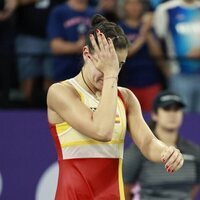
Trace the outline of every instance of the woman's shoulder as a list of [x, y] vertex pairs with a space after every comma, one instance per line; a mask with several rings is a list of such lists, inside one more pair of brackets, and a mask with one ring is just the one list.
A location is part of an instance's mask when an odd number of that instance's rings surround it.
[[132, 113], [132, 111], [136, 112], [140, 112], [140, 104], [137, 98], [133, 92], [129, 89], [124, 87], [118, 87], [118, 89], [122, 95], [127, 109], [128, 113]]
[[134, 101], [138, 101], [137, 98], [133, 92], [129, 89], [125, 87], [118, 87], [119, 92], [121, 93], [126, 103], [127, 101], [127, 104], [129, 100], [132, 99]]
[[47, 97], [47, 101], [52, 99], [61, 97], [67, 99], [74, 98], [78, 98], [80, 97], [78, 93], [75, 89], [73, 85], [68, 81], [70, 80], [63, 80], [65, 81], [58, 82], [51, 85], [48, 90]]

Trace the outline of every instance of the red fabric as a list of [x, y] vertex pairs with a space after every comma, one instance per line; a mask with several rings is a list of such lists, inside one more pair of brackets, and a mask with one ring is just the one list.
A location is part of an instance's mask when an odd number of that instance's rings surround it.
[[126, 104], [123, 96], [119, 89], [118, 90], [118, 98], [119, 96], [122, 101], [123, 102], [126, 114], [127, 116], [127, 110], [128, 112], [127, 105]]
[[85, 159], [71, 159], [63, 160], [59, 161], [59, 174], [58, 185], [55, 200], [119, 200], [120, 198], [118, 178], [118, 171], [119, 159], [99, 158], [90, 158]]
[[138, 99], [141, 105], [142, 111], [146, 112], [150, 112], [152, 108], [152, 104], [156, 96], [161, 90], [161, 85], [159, 84], [155, 84], [155, 85], [143, 88], [129, 88], [136, 96]]
[[56, 126], [54, 124], [50, 124], [49, 122], [49, 125], [51, 132], [55, 145], [58, 157], [58, 160], [62, 160], [63, 159], [61, 145], [60, 146], [60, 141], [59, 141], [56, 129]]
[[[56, 193], [55, 200], [120, 200], [118, 169], [119, 167], [119, 158], [89, 158], [71, 159], [67, 159], [63, 160], [62, 151], [56, 129], [55, 125], [49, 123], [51, 131], [55, 144], [58, 156], [59, 164], [59, 173], [57, 189]], [[118, 94], [124, 104], [126, 109], [126, 106], [122, 95], [118, 90]]]

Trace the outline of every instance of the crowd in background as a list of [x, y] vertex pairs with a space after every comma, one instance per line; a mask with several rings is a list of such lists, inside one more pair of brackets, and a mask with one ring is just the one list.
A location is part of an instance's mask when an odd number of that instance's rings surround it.
[[132, 90], [139, 100], [143, 111], [150, 111], [153, 100], [160, 91], [167, 88], [179, 93], [184, 99], [188, 107], [188, 111], [199, 112], [200, 108], [200, 14], [200, 0], [169, 0], [167, 1], [157, 0], [51, 0], [0, 0], [0, 108], [15, 107], [46, 107], [46, 94], [49, 87], [52, 83], [66, 79], [75, 76], [79, 71], [83, 64], [81, 52], [85, 43], [85, 35], [90, 26], [90, 21], [93, 15], [97, 13], [104, 15], [107, 19], [119, 24], [126, 34], [130, 42], [129, 52], [127, 60], [121, 70], [119, 80], [119, 85], [127, 87]]

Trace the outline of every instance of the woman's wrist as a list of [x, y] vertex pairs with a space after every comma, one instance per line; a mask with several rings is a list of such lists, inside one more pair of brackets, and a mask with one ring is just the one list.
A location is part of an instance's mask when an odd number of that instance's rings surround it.
[[113, 70], [109, 71], [103, 72], [104, 73], [104, 77], [109, 77], [113, 76], [114, 77], [118, 77], [119, 71], [111, 71]]
[[104, 75], [104, 80], [113, 79], [114, 79], [118, 80], [118, 76], [114, 75], [106, 75], [105, 77]]

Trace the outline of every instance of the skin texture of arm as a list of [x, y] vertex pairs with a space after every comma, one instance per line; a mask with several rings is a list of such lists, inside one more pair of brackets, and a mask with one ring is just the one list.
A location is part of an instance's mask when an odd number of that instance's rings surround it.
[[161, 153], [167, 146], [156, 138], [153, 134], [144, 120], [142, 114], [139, 102], [130, 90], [126, 89], [127, 100], [128, 112], [128, 118], [127, 116], [128, 123], [128, 127], [132, 138], [144, 156], [148, 159], [155, 162], [161, 162]]
[[9, 17], [11, 17], [15, 10], [17, 6], [17, 0], [5, 0], [4, 5], [5, 3], [3, 10], [0, 11], [0, 22], [9, 19]]
[[131, 190], [133, 186], [132, 184], [127, 184], [124, 186], [125, 198], [127, 200], [132, 200], [132, 197]]
[[147, 125], [143, 118], [141, 110], [140, 105], [137, 99], [130, 90], [126, 89], [123, 90], [123, 95], [125, 95], [125, 98], [128, 111], [127, 116], [128, 125], [129, 131], [133, 140], [144, 156], [149, 160], [155, 162], [162, 162], [166, 165], [165, 166], [167, 172], [171, 173], [178, 170], [178, 169], [182, 167], [183, 163], [184, 162], [183, 157], [179, 150], [172, 146], [168, 146], [161, 141], [156, 138]]
[[157, 65], [162, 72], [164, 76], [168, 78], [169, 77], [171, 73], [170, 74], [170, 69], [166, 64], [165, 60], [164, 59], [164, 54], [163, 54], [161, 46], [159, 42], [151, 32], [150, 31], [147, 37], [147, 41], [149, 49], [149, 53], [154, 57], [155, 57]]
[[82, 51], [83, 47], [85, 43], [85, 42], [84, 38], [81, 37], [78, 41], [74, 42], [72, 42], [66, 41], [61, 38], [57, 38], [53, 39], [50, 43], [52, 51], [55, 55], [72, 54], [78, 54], [76, 53], [80, 54]]
[[134, 56], [133, 55], [135, 54], [140, 50], [142, 46], [145, 42], [146, 41], [146, 37], [142, 35], [139, 35], [138, 37], [133, 44], [131, 44], [130, 48], [129, 46], [128, 57]]
[[195, 200], [198, 193], [199, 191], [200, 193], [200, 185], [195, 185], [195, 187], [194, 185], [192, 189], [191, 196], [192, 200]]
[[[66, 86], [58, 84], [52, 85], [49, 90], [47, 99], [48, 109], [48, 113], [52, 112], [56, 112], [63, 121], [67, 121], [70, 126], [79, 131], [83, 134], [88, 136], [94, 139], [102, 141], [107, 141], [111, 140], [113, 127], [114, 126], [115, 114], [114, 110], [116, 110], [116, 100], [111, 104], [107, 102], [109, 98], [110, 99], [117, 99], [117, 86], [113, 87], [113, 80], [109, 79], [108, 78], [107, 83], [103, 89], [102, 97], [99, 105], [96, 111], [93, 112], [81, 102], [80, 98], [72, 86]], [[50, 123], [52, 120], [50, 117], [49, 119]]]
[[32, 4], [38, 1], [36, 0], [19, 0], [17, 1], [19, 6], [22, 5], [27, 5]]
[[188, 58], [195, 59], [200, 59], [200, 48], [195, 48], [191, 50], [188, 55]]

